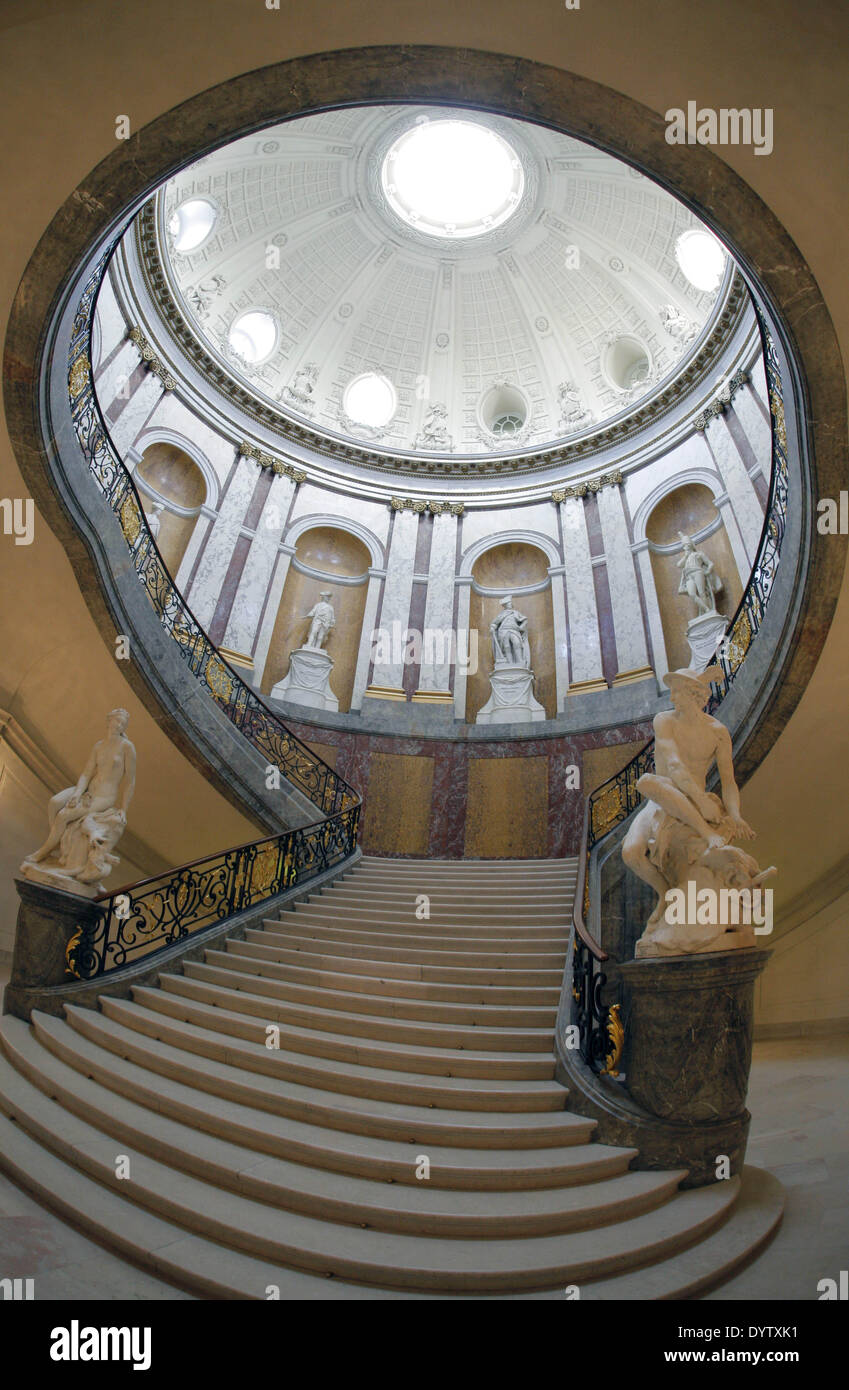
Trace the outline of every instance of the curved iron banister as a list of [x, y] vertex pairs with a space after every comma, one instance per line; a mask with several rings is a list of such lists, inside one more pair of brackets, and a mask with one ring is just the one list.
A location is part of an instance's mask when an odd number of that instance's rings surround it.
[[325, 814], [320, 821], [228, 849], [97, 897], [101, 911], [78, 927], [65, 948], [68, 974], [87, 980], [121, 967], [320, 875], [351, 856], [356, 848], [361, 806], [359, 794], [312, 750], [293, 735], [220, 654], [177, 589], [152, 536], [135, 483], [115, 451], [97, 399], [92, 376], [92, 331], [96, 297], [117, 239], [97, 263], [85, 287], [73, 321], [68, 363], [68, 388], [73, 425], [91, 473], [118, 520], [135, 569], [162, 624], [193, 674], [202, 682], [226, 716], [260, 754]]
[[360, 809], [359, 804], [320, 821], [254, 842], [242, 844], [98, 896], [95, 901], [104, 906], [95, 920], [82, 923], [71, 937], [66, 948], [67, 971], [77, 979], [89, 979], [120, 968], [316, 877], [349, 858], [356, 848]]
[[[581, 1057], [594, 1069], [615, 1074], [622, 1042], [622, 1028], [617, 1003], [606, 1007], [600, 995], [607, 978], [602, 968], [609, 957], [588, 927], [590, 857], [594, 846], [627, 818], [643, 800], [636, 785], [643, 774], [654, 770], [654, 739], [650, 740], [619, 772], [595, 789], [586, 800], [573, 921], [572, 978], [572, 1020], [579, 1028]], [[778, 566], [786, 525], [788, 490], [787, 445], [780, 371], [775, 347], [762, 315], [755, 304], [761, 335], [772, 422], [772, 468], [765, 516], [753, 570], [714, 661], [723, 669], [722, 680], [712, 683], [712, 693], [705, 709], [713, 714], [728, 692], [763, 621]]]
[[182, 659], [203, 683], [223, 712], [264, 758], [328, 816], [359, 804], [358, 793], [312, 750], [293, 735], [220, 654], [177, 589], [148, 528], [145, 513], [135, 484], [115, 451], [94, 390], [91, 341], [95, 300], [114, 246], [105, 251], [86, 284], [73, 323], [69, 356], [68, 381], [72, 420], [90, 471], [117, 517], [134, 565], [161, 623], [174, 640]]

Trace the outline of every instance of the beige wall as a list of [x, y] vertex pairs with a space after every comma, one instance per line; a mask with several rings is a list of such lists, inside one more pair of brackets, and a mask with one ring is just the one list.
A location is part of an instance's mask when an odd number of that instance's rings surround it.
[[[157, 442], [146, 449], [136, 470], [137, 475], [151, 484], [158, 494], [186, 509], [193, 510], [200, 507], [206, 497], [206, 487], [202, 474], [193, 460], [177, 447], [163, 442]], [[159, 513], [160, 525], [157, 546], [172, 576], [176, 575], [197, 521], [197, 516], [185, 517], [165, 509]], [[146, 514], [150, 513], [155, 501], [141, 488], [140, 493]]]

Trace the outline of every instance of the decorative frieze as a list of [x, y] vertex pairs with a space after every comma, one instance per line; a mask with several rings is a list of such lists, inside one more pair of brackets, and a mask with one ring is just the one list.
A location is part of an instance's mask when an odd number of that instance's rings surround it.
[[570, 498], [580, 498], [585, 496], [589, 493], [597, 493], [605, 487], [622, 485], [623, 477], [621, 470], [615, 470], [607, 474], [566, 487], [555, 489], [551, 494], [551, 500], [555, 503], [561, 503]]
[[239, 447], [241, 455], [246, 458], [255, 460], [263, 469], [271, 469], [273, 473], [291, 478], [297, 483], [304, 482], [307, 478], [307, 472], [297, 468], [287, 462], [262, 451], [257, 447], [244, 440]]
[[173, 391], [178, 383], [156, 352], [138, 326], [133, 326], [130, 330], [128, 336], [140, 353], [147, 368], [161, 380], [165, 391]]
[[461, 502], [435, 501], [428, 501], [420, 499], [402, 498], [393, 496], [390, 500], [390, 505], [393, 511], [409, 510], [420, 514], [428, 511], [434, 515], [448, 513], [458, 516], [463, 514], [465, 504]]
[[742, 370], [737, 370], [722, 388], [715, 399], [692, 422], [697, 432], [703, 432], [712, 419], [722, 415], [736, 393], [745, 383], [748, 379], [748, 373]]

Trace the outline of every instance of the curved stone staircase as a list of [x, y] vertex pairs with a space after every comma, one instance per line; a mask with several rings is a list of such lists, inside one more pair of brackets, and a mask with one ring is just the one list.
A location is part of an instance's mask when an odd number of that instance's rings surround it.
[[[456, 1295], [555, 1297], [577, 1284], [581, 1298], [687, 1298], [716, 1283], [762, 1245], [781, 1218], [777, 1183], [758, 1172], [697, 1190], [678, 1191], [684, 1172], [630, 1171], [636, 1151], [593, 1142], [594, 1122], [568, 1112], [568, 1092], [554, 1080], [553, 1034], [576, 877], [576, 861], [427, 862], [366, 858], [329, 888], [174, 974], [163, 972], [158, 988], [137, 987], [130, 1000], [101, 996], [99, 1011], [68, 1006], [63, 1020], [35, 1012], [31, 1025], [6, 1015], [0, 1023], [0, 1163], [9, 1175], [84, 1231], [164, 1277], [204, 1297], [359, 1298]], [[430, 918], [416, 918], [417, 898], [430, 897]], [[121, 1154], [129, 1159], [129, 1177], [115, 1176]]]

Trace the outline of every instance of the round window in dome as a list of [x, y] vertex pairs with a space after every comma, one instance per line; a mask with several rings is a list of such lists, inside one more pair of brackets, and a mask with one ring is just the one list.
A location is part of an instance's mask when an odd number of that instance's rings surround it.
[[721, 245], [714, 236], [704, 229], [695, 228], [682, 233], [676, 242], [675, 253], [678, 264], [684, 275], [695, 288], [705, 292], [715, 291], [719, 287], [725, 268], [727, 256]]
[[487, 126], [464, 120], [419, 120], [393, 143], [384, 161], [381, 174], [383, 190], [394, 211], [409, 225], [432, 236], [466, 238], [482, 235], [502, 225], [517, 208], [525, 185], [521, 161], [505, 139]]
[[277, 325], [274, 316], [263, 310], [251, 310], [236, 318], [228, 333], [228, 341], [233, 350], [248, 363], [255, 364], [267, 359], [273, 351], [277, 341]]
[[371, 428], [380, 428], [389, 423], [395, 413], [397, 406], [397, 398], [395, 390], [390, 381], [381, 374], [369, 372], [361, 374], [350, 382], [344, 393], [343, 404], [346, 415], [354, 423]]
[[216, 208], [207, 199], [197, 198], [185, 201], [175, 211], [168, 222], [168, 228], [174, 239], [174, 249], [179, 253], [185, 254], [197, 250], [206, 240], [210, 234], [217, 218]]

